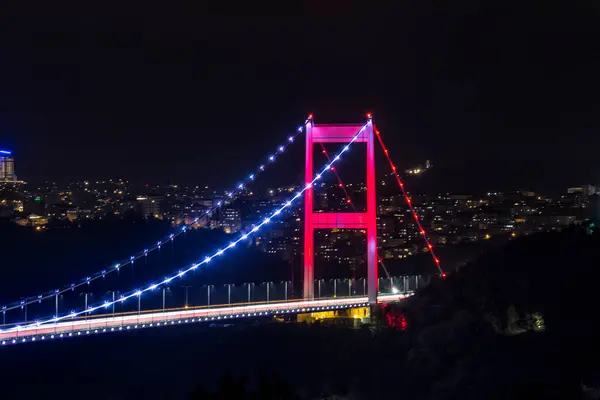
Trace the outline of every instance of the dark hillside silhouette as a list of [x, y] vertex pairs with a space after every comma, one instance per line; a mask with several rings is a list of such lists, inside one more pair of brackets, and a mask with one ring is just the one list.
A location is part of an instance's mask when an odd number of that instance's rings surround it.
[[600, 232], [591, 233], [586, 227], [572, 227], [564, 231], [538, 234], [512, 241], [502, 248], [485, 254], [475, 262], [469, 263], [446, 279], [437, 281], [400, 306], [394, 307], [395, 312], [405, 315], [408, 323], [407, 335], [410, 339], [410, 349], [403, 362], [404, 387], [414, 394], [429, 391], [429, 398], [579, 398], [582, 383], [589, 382], [599, 368], [597, 337], [600, 331], [596, 310], [598, 306], [597, 286], [600, 275], [597, 252], [600, 247]]

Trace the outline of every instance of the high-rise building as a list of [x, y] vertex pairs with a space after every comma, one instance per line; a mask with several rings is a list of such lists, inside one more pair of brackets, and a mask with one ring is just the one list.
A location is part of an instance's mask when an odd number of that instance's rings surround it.
[[568, 194], [580, 194], [586, 199], [590, 196], [598, 193], [599, 192], [599, 188], [593, 185], [589, 184], [585, 185], [584, 185], [577, 187], [568, 188], [567, 191]]
[[221, 223], [222, 228], [228, 233], [232, 233], [240, 231], [242, 226], [241, 215], [240, 210], [231, 208], [225, 208], [222, 213], [223, 215]]
[[5, 182], [12, 182], [17, 180], [14, 167], [14, 159], [11, 151], [5, 150], [0, 150], [0, 181]]
[[159, 218], [161, 217], [161, 205], [163, 198], [159, 196], [141, 196], [136, 198], [140, 206], [140, 210], [142, 215], [146, 217], [150, 217]]

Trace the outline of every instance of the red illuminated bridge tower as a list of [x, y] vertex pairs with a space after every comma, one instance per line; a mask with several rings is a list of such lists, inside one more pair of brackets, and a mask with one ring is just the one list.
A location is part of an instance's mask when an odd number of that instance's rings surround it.
[[313, 143], [349, 143], [359, 131], [361, 132], [354, 142], [365, 142], [367, 154], [367, 170], [366, 179], [367, 201], [366, 213], [313, 213], [313, 187], [308, 188], [305, 193], [304, 265], [304, 298], [314, 300], [314, 230], [341, 228], [366, 230], [367, 238], [368, 292], [369, 304], [376, 304], [378, 285], [377, 258], [376, 207], [374, 145], [375, 147], [373, 121], [369, 113], [366, 125], [360, 124], [330, 124], [316, 125], [310, 115], [306, 127], [306, 154], [305, 183], [309, 184], [313, 179]]

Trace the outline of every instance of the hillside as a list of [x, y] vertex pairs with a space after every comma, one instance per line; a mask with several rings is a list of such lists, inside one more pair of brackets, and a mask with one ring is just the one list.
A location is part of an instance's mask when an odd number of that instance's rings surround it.
[[476, 261], [468, 264], [445, 279], [437, 281], [393, 311], [405, 315], [410, 349], [403, 361], [402, 377], [404, 389], [418, 398], [579, 398], [582, 394], [582, 384], [591, 385], [600, 364], [594, 354], [600, 349], [595, 338], [600, 332], [600, 324], [596, 323], [598, 269], [596, 252], [600, 247], [600, 234], [581, 227], [574, 227], [565, 231], [539, 234], [509, 242], [506, 246], [485, 254]]

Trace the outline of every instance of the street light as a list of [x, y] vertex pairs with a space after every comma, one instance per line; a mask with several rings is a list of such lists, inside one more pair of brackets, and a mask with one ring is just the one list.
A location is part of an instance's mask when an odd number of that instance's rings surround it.
[[250, 303], [251, 301], [251, 285], [254, 285], [254, 283], [247, 283], [248, 291], [248, 301], [246, 302]]
[[27, 320], [27, 306], [28, 305], [23, 303], [26, 303], [25, 302], [22, 297], [22, 299], [21, 304], [24, 304], [25, 305], [22, 305], [21, 308], [24, 309], [24, 322], [28, 321]]
[[162, 306], [163, 312], [165, 312], [166, 306], [166, 291], [171, 289], [167, 286], [163, 286], [162, 289]]
[[85, 304], [84, 308], [86, 311], [85, 316], [86, 314], [86, 320], [89, 313], [87, 312], [88, 308], [88, 296], [93, 296], [93, 293], [87, 292], [83, 292], [85, 293], [81, 293], [80, 296], [83, 295], [85, 300], [84, 299]]
[[233, 285], [229, 284], [226, 284], [226, 285], [228, 289], [228, 304], [231, 304], [231, 286]]
[[188, 308], [188, 289], [193, 286], [185, 285], [180, 287], [186, 288], [185, 289], [185, 301], [184, 308]]
[[116, 294], [120, 294], [120, 291], [110, 290], [107, 292], [112, 294], [112, 313], [114, 317], [115, 311], [115, 296]]
[[214, 285], [207, 285], [207, 305], [210, 305], [211, 289]]
[[59, 296], [63, 297], [60, 295], [60, 291], [57, 289], [56, 288], [55, 295], [55, 315], [58, 316], [59, 308]]

